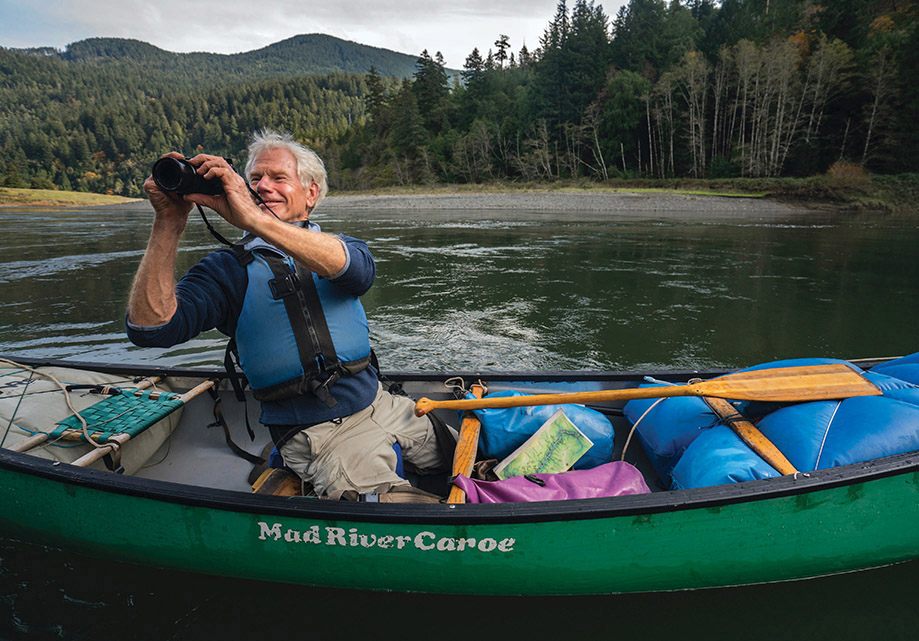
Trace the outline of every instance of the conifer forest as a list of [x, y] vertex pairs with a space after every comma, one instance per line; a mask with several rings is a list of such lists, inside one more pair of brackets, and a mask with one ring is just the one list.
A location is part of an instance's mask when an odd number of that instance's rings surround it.
[[95, 37], [64, 48], [0, 49], [0, 186], [74, 190], [137, 196], [154, 160], [167, 151], [220, 153], [242, 164], [249, 135], [261, 127], [283, 128], [316, 149], [328, 164], [332, 189], [356, 190], [391, 186], [495, 182], [607, 181], [618, 178], [707, 178], [813, 176], [842, 163], [880, 175], [919, 172], [919, 85], [911, 76], [919, 66], [919, 2], [896, 0], [632, 0], [612, 16], [592, 0], [559, 1], [538, 43], [514, 43], [498, 32], [489, 49], [471, 48], [462, 69], [449, 69], [434, 49], [410, 56], [318, 35], [300, 36], [247, 54], [174, 54], [139, 41]]

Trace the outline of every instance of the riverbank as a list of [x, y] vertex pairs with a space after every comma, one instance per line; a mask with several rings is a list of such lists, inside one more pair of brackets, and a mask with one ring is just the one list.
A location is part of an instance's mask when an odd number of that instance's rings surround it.
[[741, 206], [756, 209], [779, 206], [797, 209], [847, 211], [881, 211], [895, 213], [919, 213], [919, 174], [871, 175], [853, 165], [843, 165], [826, 174], [804, 178], [648, 179], [617, 180], [604, 183], [561, 181], [554, 183], [504, 183], [389, 187], [367, 192], [335, 192], [336, 196], [356, 206], [372, 198], [377, 206], [384, 206], [389, 200], [410, 197], [409, 201], [422, 202], [415, 197], [437, 197], [439, 201], [472, 196], [486, 200], [502, 194], [525, 200], [544, 198], [568, 197], [600, 202], [607, 201], [649, 205], [669, 209], [674, 205], [704, 199], [720, 208]]
[[120, 196], [58, 190], [10, 188], [6, 187], [0, 187], [0, 207], [79, 207], [103, 205], [118, 205], [144, 201]]
[[[507, 183], [440, 185], [394, 186], [371, 191], [343, 192], [333, 190], [324, 207], [343, 207], [355, 209], [462, 209], [476, 207], [484, 209], [581, 210], [611, 210], [670, 211], [696, 209], [768, 211], [783, 210], [804, 210], [881, 211], [901, 213], [915, 213], [919, 199], [919, 174], [873, 175], [851, 169], [807, 178], [767, 178], [618, 180], [605, 183], [561, 181], [553, 183]], [[0, 188], [0, 207], [88, 207], [101, 206], [146, 207], [146, 201], [117, 196], [61, 191]]]
[[[319, 214], [336, 212], [398, 210], [422, 212], [433, 211], [509, 210], [539, 212], [603, 212], [620, 215], [665, 214], [681, 215], [696, 212], [719, 216], [751, 216], [782, 215], [807, 212], [807, 208], [762, 197], [728, 197], [709, 194], [630, 190], [570, 189], [554, 190], [470, 191], [456, 192], [443, 190], [429, 191], [401, 190], [397, 193], [329, 195], [321, 204], [318, 210]], [[48, 206], [51, 208], [74, 209], [91, 209], [108, 208], [126, 211], [149, 211], [151, 205], [145, 200], [126, 201], [112, 204]]]
[[703, 193], [626, 190], [575, 189], [552, 190], [517, 190], [502, 192], [452, 192], [440, 191], [424, 193], [409, 192], [368, 195], [349, 194], [329, 196], [321, 205], [321, 211], [354, 210], [407, 210], [414, 211], [437, 210], [508, 210], [550, 212], [581, 211], [619, 213], [655, 213], [704, 211], [709, 214], [746, 215], [806, 211], [802, 207], [761, 197], [727, 197]]

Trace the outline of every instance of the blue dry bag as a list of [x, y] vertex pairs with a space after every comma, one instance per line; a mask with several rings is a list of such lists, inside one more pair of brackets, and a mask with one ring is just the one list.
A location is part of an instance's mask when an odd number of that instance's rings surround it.
[[[481, 421], [480, 447], [484, 456], [501, 460], [513, 452], [541, 427], [558, 409], [562, 409], [566, 415], [595, 445], [574, 464], [573, 469], [589, 469], [612, 461], [614, 446], [614, 430], [608, 419], [598, 411], [576, 404], [474, 410], [474, 414]], [[524, 395], [515, 391], [505, 391], [487, 395], [489, 398]]]

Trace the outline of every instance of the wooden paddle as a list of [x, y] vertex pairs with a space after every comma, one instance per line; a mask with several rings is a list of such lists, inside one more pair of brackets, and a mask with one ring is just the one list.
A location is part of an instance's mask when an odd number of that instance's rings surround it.
[[844, 364], [830, 364], [767, 369], [738, 372], [709, 380], [685, 385], [582, 392], [484, 398], [480, 400], [474, 399], [437, 401], [422, 397], [416, 402], [415, 415], [422, 416], [434, 409], [447, 409], [462, 410], [576, 403], [623, 401], [636, 399], [690, 396], [776, 402], [800, 402], [848, 398], [853, 396], [882, 395], [881, 391], [857, 372]]
[[[453, 461], [452, 476], [455, 477], [460, 474], [470, 477], [475, 461], [480, 430], [480, 421], [473, 416], [467, 416], [462, 422]], [[448, 504], [465, 503], [465, 492], [458, 486], [454, 484], [447, 499]], [[484, 391], [484, 386], [477, 384], [472, 384], [470, 393], [478, 399], [482, 398]]]

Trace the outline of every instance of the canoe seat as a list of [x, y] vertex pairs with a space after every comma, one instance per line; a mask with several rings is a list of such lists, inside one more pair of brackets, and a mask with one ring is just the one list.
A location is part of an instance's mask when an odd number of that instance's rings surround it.
[[[296, 474], [285, 468], [268, 468], [263, 471], [252, 485], [255, 494], [289, 497], [303, 495], [305, 488], [307, 492], [312, 488], [309, 484], [304, 488], [300, 478]], [[443, 497], [412, 487], [397, 487], [386, 493], [361, 496], [354, 494], [345, 498], [350, 500], [367, 501], [386, 503], [440, 503]]]
[[[148, 390], [140, 392], [126, 389], [112, 391], [110, 396], [80, 411], [94, 440], [103, 443], [116, 434], [128, 434], [133, 437], [161, 420], [184, 405], [178, 394]], [[82, 423], [73, 415], [56, 423], [58, 427], [49, 435], [51, 440], [70, 437], [83, 440]]]
[[[125, 434], [131, 438], [120, 448], [121, 462], [126, 475], [133, 475], [143, 468], [174, 431], [183, 413], [183, 408], [171, 407], [170, 395], [163, 396], [162, 401], [152, 399], [157, 393], [153, 392], [149, 401], [139, 403], [137, 408], [132, 408], [133, 401], [127, 396], [144, 389], [137, 386], [148, 380], [139, 381], [133, 377], [61, 367], [44, 366], [33, 368], [12, 364], [0, 365], [0, 376], [3, 388], [0, 394], [0, 428], [7, 427], [1, 434], [2, 447], [43, 459], [71, 463], [96, 449], [83, 441], [81, 423], [73, 417], [73, 408], [86, 418], [94, 440], [103, 441], [116, 436], [122, 441]], [[151, 423], [149, 415], [144, 416], [148, 405], [153, 405], [157, 412], [164, 410], [163, 415]], [[172, 391], [170, 382], [148, 379], [159, 389], [168, 393]], [[112, 401], [108, 394], [101, 399], [99, 393], [117, 391], [120, 398]], [[65, 395], [53, 379], [70, 388], [70, 395]], [[102, 460], [89, 465], [94, 469], [106, 469]], [[115, 410], [112, 403], [127, 403]], [[105, 403], [95, 409], [95, 416], [91, 409], [98, 403]], [[122, 421], [129, 426], [119, 426]]]
[[294, 473], [288, 469], [284, 468], [268, 468], [262, 472], [252, 485], [254, 493], [288, 497], [293, 496], [301, 496], [303, 489], [301, 479]]

